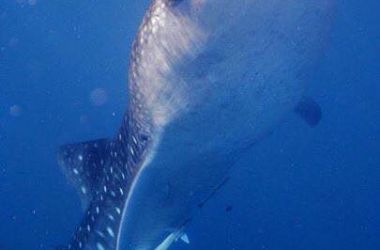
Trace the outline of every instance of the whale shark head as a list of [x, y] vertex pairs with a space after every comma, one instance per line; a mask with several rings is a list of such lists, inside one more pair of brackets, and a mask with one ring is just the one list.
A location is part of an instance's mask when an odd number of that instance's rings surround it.
[[132, 48], [128, 78], [129, 98], [128, 108], [120, 129], [114, 138], [65, 145], [60, 148], [58, 160], [67, 177], [77, 188], [86, 211], [69, 244], [65, 249], [134, 250], [166, 249], [174, 242], [182, 237], [187, 241], [183, 231], [191, 219], [195, 209], [202, 207], [219, 188], [237, 155], [262, 138], [281, 120], [286, 113], [294, 109], [309, 125], [315, 126], [321, 118], [321, 112], [317, 103], [307, 97], [301, 100], [305, 69], [314, 60], [311, 54], [315, 52], [326, 31], [323, 25], [328, 15], [327, 4], [333, 0], [310, 1], [302, 0], [154, 0], [147, 11]]
[[[215, 32], [219, 28], [225, 28], [225, 25], [229, 23], [233, 23], [239, 20], [239, 17], [245, 15], [247, 8], [252, 6], [253, 1], [249, 0], [238, 0], [234, 1], [224, 0], [165, 0], [169, 8], [178, 14], [189, 17], [200, 24], [205, 28], [207, 28], [211, 31]], [[156, 0], [159, 2], [161, 0]]]

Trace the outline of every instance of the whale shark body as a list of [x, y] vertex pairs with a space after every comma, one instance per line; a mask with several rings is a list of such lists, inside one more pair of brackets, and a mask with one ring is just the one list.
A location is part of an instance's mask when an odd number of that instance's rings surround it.
[[300, 0], [155, 0], [148, 9], [132, 49], [129, 72], [129, 104], [121, 126], [115, 137], [62, 146], [59, 153], [59, 163], [67, 176], [78, 189], [86, 208], [86, 212], [71, 241], [64, 249], [135, 250], [166, 249], [180, 238], [189, 243], [184, 232], [195, 210], [203, 205], [227, 179], [229, 170], [241, 153], [261, 139], [279, 123], [290, 112], [294, 110], [311, 125], [316, 125], [321, 117], [320, 109], [316, 103], [302, 94], [310, 72], [320, 53], [329, 30], [333, 0], [310, 1]]

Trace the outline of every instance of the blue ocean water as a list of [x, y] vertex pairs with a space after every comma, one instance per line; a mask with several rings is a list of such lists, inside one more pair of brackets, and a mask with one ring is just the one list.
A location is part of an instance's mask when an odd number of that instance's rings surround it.
[[[323, 117], [319, 126], [311, 129], [295, 116], [289, 115], [288, 119], [268, 137], [241, 158], [232, 172], [230, 181], [198, 214], [187, 232], [191, 241], [190, 246], [178, 242], [172, 249], [260, 249], [277, 250], [318, 249], [371, 250], [380, 249], [380, 58], [380, 18], [378, 14], [380, 2], [376, 0], [359, 1], [339, 0], [330, 42], [312, 81], [308, 94], [316, 99], [323, 109]], [[77, 193], [66, 181], [56, 162], [57, 147], [65, 143], [112, 136], [118, 128], [126, 106], [126, 83], [129, 54], [132, 41], [149, 1], [145, 0], [104, 1], [0, 0], [0, 250], [27, 249], [51, 249], [67, 241], [81, 217], [82, 209]]]

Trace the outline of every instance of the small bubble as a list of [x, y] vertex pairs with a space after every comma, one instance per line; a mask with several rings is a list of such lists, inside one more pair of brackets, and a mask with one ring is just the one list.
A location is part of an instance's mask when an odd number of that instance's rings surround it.
[[92, 90], [90, 94], [90, 99], [91, 103], [95, 106], [101, 106], [105, 104], [108, 100], [108, 95], [106, 91], [102, 88], [97, 88], [93, 90]]
[[16, 47], [18, 45], [19, 41], [19, 39], [15, 37], [12, 37], [9, 41], [8, 43], [9, 47]]
[[33, 6], [37, 4], [37, 0], [28, 0], [28, 4], [31, 6]]
[[89, 121], [89, 119], [87, 115], [81, 115], [79, 119], [80, 123], [83, 124], [87, 124]]
[[18, 105], [14, 105], [10, 107], [9, 112], [11, 116], [18, 117], [21, 115], [22, 111], [21, 107]]
[[231, 212], [233, 208], [231, 205], [227, 205], [229, 206], [226, 206], [225, 211], [227, 212]]
[[3, 20], [7, 18], [8, 15], [7, 12], [5, 12], [5, 11], [1, 13], [0, 18], [1, 19]]

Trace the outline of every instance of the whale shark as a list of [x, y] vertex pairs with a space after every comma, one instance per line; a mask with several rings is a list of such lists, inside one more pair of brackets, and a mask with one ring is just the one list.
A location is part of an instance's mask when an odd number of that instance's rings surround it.
[[311, 126], [317, 126], [322, 116], [320, 107], [312, 98], [304, 96], [304, 90], [324, 47], [329, 33], [334, 5], [333, 0], [172, 0], [154, 0], [146, 12], [132, 47], [128, 76], [128, 105], [120, 127], [116, 134], [112, 137], [61, 146], [58, 153], [58, 163], [69, 180], [78, 190], [85, 209], [82, 221], [77, 226], [69, 243], [59, 249], [132, 250], [163, 250], [173, 246], [176, 241], [191, 242], [185, 232], [197, 209], [201, 208], [224, 184], [228, 179], [230, 169], [241, 155], [266, 136], [293, 111]]

